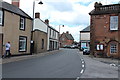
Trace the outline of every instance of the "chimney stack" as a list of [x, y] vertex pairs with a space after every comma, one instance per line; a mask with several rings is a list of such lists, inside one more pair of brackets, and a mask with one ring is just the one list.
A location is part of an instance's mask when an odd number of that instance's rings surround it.
[[47, 19], [46, 18], [45, 23], [49, 25], [49, 20]]
[[19, 7], [20, 4], [20, 0], [12, 0], [12, 5], [14, 5], [18, 7]]
[[35, 14], [35, 18], [40, 18], [40, 13], [38, 12], [36, 13]]
[[66, 31], [67, 34], [69, 34], [69, 31]]

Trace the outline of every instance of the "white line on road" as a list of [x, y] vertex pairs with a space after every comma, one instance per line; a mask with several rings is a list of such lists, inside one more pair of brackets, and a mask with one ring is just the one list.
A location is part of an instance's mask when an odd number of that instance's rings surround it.
[[84, 61], [81, 62], [84, 63]]
[[82, 74], [84, 70], [82, 69], [80, 73]]
[[85, 67], [83, 64], [82, 67]]
[[81, 78], [79, 77], [78, 76], [76, 80], [79, 80]]
[[82, 58], [81, 61], [84, 61]]

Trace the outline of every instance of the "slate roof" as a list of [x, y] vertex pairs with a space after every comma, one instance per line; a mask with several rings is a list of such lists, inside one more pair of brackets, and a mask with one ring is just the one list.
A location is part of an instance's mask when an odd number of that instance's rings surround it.
[[71, 34], [65, 33], [66, 38], [69, 40], [74, 40], [73, 36]]
[[73, 40], [74, 40], [73, 36], [70, 34], [69, 34], [64, 35], [68, 38], [66, 39]]
[[85, 28], [81, 31], [79, 32], [90, 32], [90, 26], [89, 26]]
[[31, 17], [22, 10], [19, 8], [13, 5], [3, 1], [1, 2], [0, 0], [0, 3], [3, 5], [0, 5], [0, 10], [2, 7], [2, 9], [16, 14], [27, 18], [32, 19]]

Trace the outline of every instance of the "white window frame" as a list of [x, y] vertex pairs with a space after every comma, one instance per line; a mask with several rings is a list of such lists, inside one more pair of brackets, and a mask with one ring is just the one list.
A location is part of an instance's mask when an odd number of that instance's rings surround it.
[[110, 44], [110, 54], [118, 53], [117, 52], [117, 48], [118, 50], [117, 44], [112, 44], [114, 43]]
[[118, 16], [110, 16], [110, 30], [118, 30]]
[[20, 30], [25, 30], [25, 18], [21, 17], [20, 18]]
[[104, 44], [97, 44], [96, 49], [96, 50], [100, 51], [98, 50], [104, 50]]
[[4, 24], [3, 23], [3, 12], [4, 11], [0, 10], [0, 25]]
[[[27, 37], [20, 36], [19, 39], [19, 51], [22, 52], [24, 51], [25, 53], [27, 49]], [[22, 43], [22, 47], [21, 45]]]

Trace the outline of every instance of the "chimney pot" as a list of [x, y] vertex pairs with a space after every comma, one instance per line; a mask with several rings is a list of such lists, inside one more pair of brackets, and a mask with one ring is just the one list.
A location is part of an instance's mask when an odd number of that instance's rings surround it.
[[12, 5], [14, 5], [18, 7], [19, 7], [20, 4], [20, 0], [12, 0]]
[[68, 34], [69, 34], [69, 31], [65, 32]]
[[46, 18], [45, 23], [49, 25], [49, 20], [47, 19]]
[[35, 18], [40, 18], [40, 13], [38, 12], [36, 13], [35, 14]]

